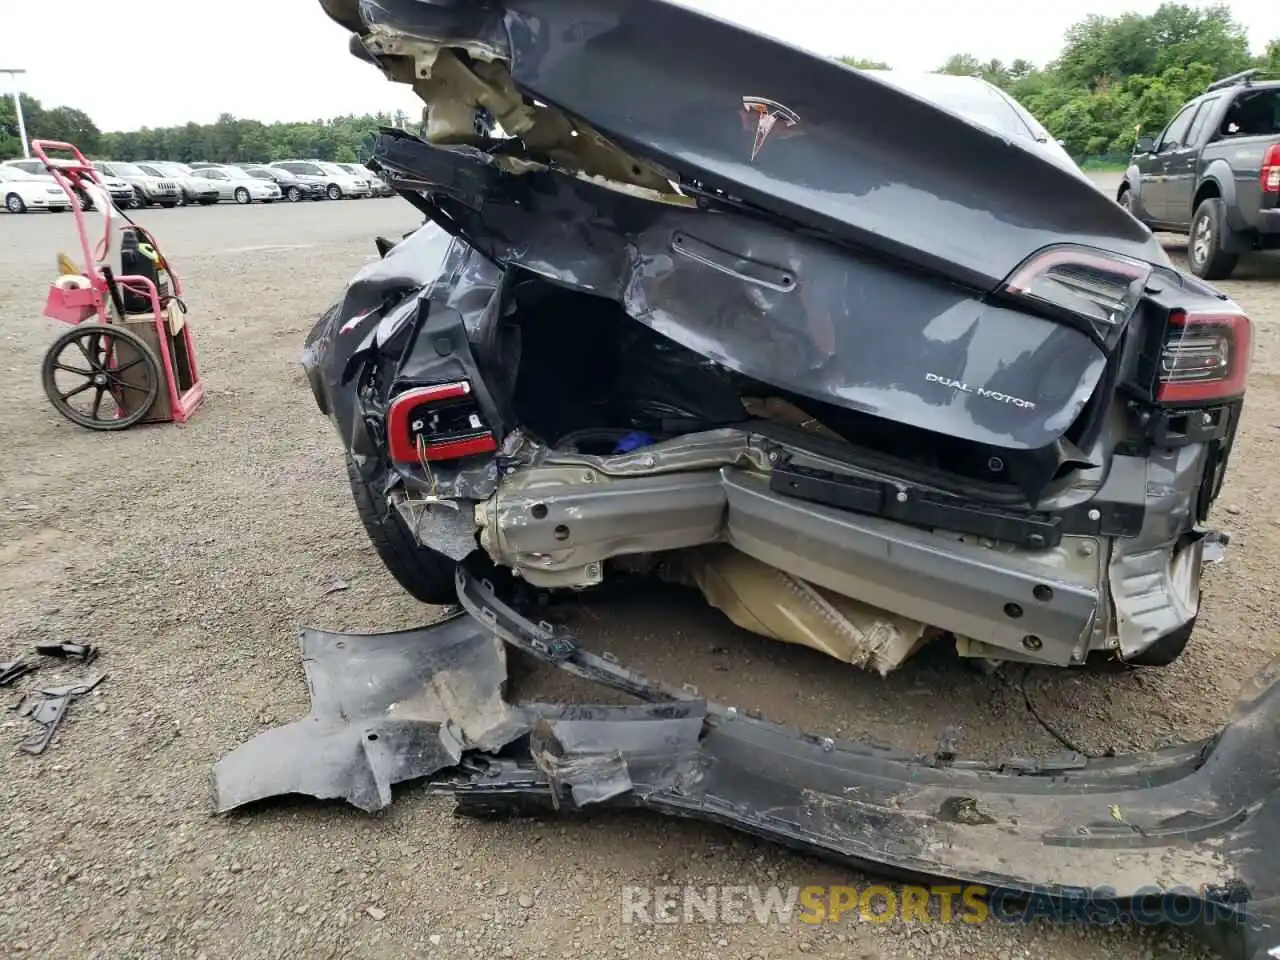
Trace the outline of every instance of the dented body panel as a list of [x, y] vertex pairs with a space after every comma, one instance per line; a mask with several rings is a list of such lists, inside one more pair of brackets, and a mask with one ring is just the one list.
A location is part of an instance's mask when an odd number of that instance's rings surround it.
[[[419, 631], [366, 637], [304, 633], [312, 714], [233, 750], [214, 770], [219, 811], [289, 791], [344, 798], [367, 811], [386, 806], [394, 782], [424, 776], [472, 815], [619, 805], [708, 820], [883, 874], [981, 884], [996, 892], [1130, 909], [1173, 887], [1207, 908], [1202, 931], [1231, 960], [1260, 960], [1280, 943], [1277, 829], [1280, 825], [1280, 689], [1274, 669], [1259, 679], [1220, 734], [1203, 742], [1120, 759], [966, 762], [947, 749], [916, 757], [781, 728], [586, 652], [565, 629], [529, 619], [477, 569], [512, 573], [526, 588], [583, 589], [625, 568], [695, 585], [734, 621], [780, 641], [806, 643], [845, 663], [887, 672], [924, 642], [947, 636], [963, 656], [1075, 666], [1096, 652], [1155, 665], [1177, 657], [1196, 622], [1209, 509], [1221, 487], [1240, 415], [1251, 342], [1250, 321], [1223, 295], [1173, 268], [1152, 235], [1079, 176], [971, 121], [858, 72], [660, 0], [320, 0], [362, 56], [427, 103], [422, 136], [383, 130], [369, 162], [429, 221], [367, 266], [308, 336], [303, 363], [320, 409], [332, 419], [348, 453], [357, 507], [387, 568], [425, 603], [460, 602], [467, 613]], [[503, 644], [640, 701], [626, 706], [515, 704], [503, 699]]]
[[[1173, 268], [1152, 235], [1082, 178], [983, 126], [864, 74], [660, 0], [505, 0], [501, 3], [323, 0], [325, 11], [352, 32], [353, 49], [427, 103], [423, 137], [389, 129], [376, 136], [371, 162], [430, 222], [384, 251], [310, 334], [304, 363], [319, 405], [333, 420], [366, 485], [385, 500], [421, 547], [460, 561], [472, 547], [540, 589], [595, 587], [620, 563], [659, 563], [669, 553], [722, 545], [804, 582], [950, 637], [966, 655], [1063, 665], [1083, 663], [1092, 652], [1165, 663], [1185, 646], [1199, 610], [1203, 523], [1221, 485], [1239, 419], [1250, 345], [1248, 321], [1225, 296]], [[1169, 404], [1160, 399], [1189, 315], [1229, 327], [1218, 346], [1187, 338], [1193, 380], [1203, 357], [1230, 387]], [[417, 401], [444, 390], [452, 407]]]

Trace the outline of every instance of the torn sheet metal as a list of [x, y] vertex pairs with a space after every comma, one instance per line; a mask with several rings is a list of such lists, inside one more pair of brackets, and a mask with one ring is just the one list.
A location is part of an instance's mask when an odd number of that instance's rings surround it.
[[372, 635], [352, 635], [303, 630], [300, 643], [313, 708], [305, 718], [261, 733], [220, 760], [214, 768], [215, 807], [220, 813], [263, 798], [299, 793], [323, 799], [340, 798], [367, 812], [389, 805], [392, 784], [429, 775], [458, 764], [466, 750], [494, 750], [527, 732], [520, 714], [502, 700], [501, 691], [506, 678], [505, 652], [500, 641], [473, 618], [463, 615], [420, 629]]
[[[883, 875], [983, 886], [1005, 905], [1031, 897], [1069, 911], [1076, 902], [1110, 915], [1177, 902], [1180, 915], [1228, 960], [1262, 960], [1280, 940], [1280, 659], [1243, 692], [1232, 721], [1209, 740], [1126, 757], [1093, 760], [977, 762], [936, 754], [918, 756], [802, 733], [665, 686], [582, 649], [564, 631], [526, 619], [499, 598], [492, 587], [458, 571], [459, 600], [470, 613], [420, 630], [366, 637], [305, 632], [303, 644], [314, 707], [310, 717], [261, 735], [230, 754], [215, 767], [218, 810], [285, 792], [344, 798], [368, 811], [389, 803], [391, 782], [429, 775], [432, 789], [456, 796], [460, 812], [475, 815], [624, 805], [710, 821]], [[517, 711], [500, 700], [504, 669], [495, 636], [549, 663], [639, 697], [641, 706], [529, 705]]]

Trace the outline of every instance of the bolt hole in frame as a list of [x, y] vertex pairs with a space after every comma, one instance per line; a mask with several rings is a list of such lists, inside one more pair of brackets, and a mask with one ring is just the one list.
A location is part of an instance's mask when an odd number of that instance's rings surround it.
[[[89, 160], [72, 143], [35, 139], [30, 146], [68, 198], [80, 244], [82, 267], [59, 255], [60, 277], [50, 287], [43, 315], [77, 328], [60, 335], [46, 354], [41, 375], [45, 392], [54, 408], [73, 423], [93, 430], [118, 431], [141, 421], [185, 423], [204, 400], [204, 387], [199, 375], [191, 329], [185, 315], [180, 278], [160, 252], [153, 236], [116, 207]], [[112, 269], [113, 240], [123, 231], [131, 231], [138, 251], [153, 265], [152, 276]], [[93, 241], [82, 205], [75, 200], [79, 194], [89, 195], [103, 220], [102, 234]], [[127, 302], [142, 303], [150, 312], [128, 313]], [[71, 154], [71, 159], [51, 163], [50, 153]], [[168, 281], [162, 294], [160, 276]]]

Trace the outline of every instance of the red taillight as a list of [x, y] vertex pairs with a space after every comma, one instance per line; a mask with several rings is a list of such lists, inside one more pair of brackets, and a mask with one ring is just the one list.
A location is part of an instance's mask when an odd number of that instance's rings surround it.
[[1050, 246], [1037, 252], [1014, 271], [1005, 284], [1005, 293], [1038, 303], [1041, 309], [1064, 312], [1088, 321], [1104, 339], [1122, 329], [1140, 300], [1145, 285], [1153, 269], [1151, 264], [1107, 251], [1071, 244]]
[[1246, 316], [1236, 313], [1193, 313], [1177, 310], [1170, 315], [1161, 354], [1158, 375], [1157, 401], [1170, 403], [1216, 401], [1232, 398], [1244, 394], [1251, 357], [1251, 322]]
[[397, 395], [389, 406], [386, 419], [388, 449], [391, 459], [396, 463], [417, 464], [426, 461], [448, 460], [496, 452], [497, 443], [492, 431], [485, 424], [467, 381], [461, 381], [413, 388]]
[[1280, 143], [1270, 147], [1265, 155], [1261, 171], [1261, 186], [1264, 193], [1280, 193]]

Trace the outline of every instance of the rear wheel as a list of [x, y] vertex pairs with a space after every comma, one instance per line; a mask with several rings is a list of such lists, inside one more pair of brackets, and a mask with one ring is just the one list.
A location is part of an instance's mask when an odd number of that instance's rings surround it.
[[335, 184], [330, 184], [325, 192], [329, 200], [338, 200], [342, 198], [342, 192], [339, 186]]
[[73, 423], [94, 430], [113, 431], [127, 428], [145, 417], [157, 398], [161, 381], [160, 365], [150, 347], [136, 335], [117, 325], [81, 324], [57, 338], [46, 353], [42, 368], [42, 383], [47, 396], [56, 410]]
[[1188, 258], [1192, 272], [1204, 280], [1220, 280], [1229, 278], [1240, 259], [1237, 254], [1227, 252], [1222, 249], [1226, 227], [1222, 201], [1216, 198], [1209, 198], [1202, 202], [1193, 216], [1188, 242]]
[[21, 196], [16, 193], [9, 193], [5, 199], [5, 208], [11, 213], [18, 214], [25, 213], [27, 208], [25, 203]]
[[349, 452], [346, 457], [347, 472], [357, 511], [371, 542], [387, 570], [404, 589], [421, 602], [436, 605], [449, 605], [456, 602], [455, 572], [456, 563], [445, 555], [420, 545], [399, 513], [364, 478]]
[[289, 187], [286, 191], [286, 197], [291, 202], [298, 202], [302, 200], [302, 194], [299, 188], [295, 187]]
[[1196, 622], [1193, 620], [1183, 627], [1158, 639], [1138, 655], [1128, 658], [1126, 662], [1134, 666], [1147, 667], [1162, 667], [1169, 666], [1180, 657], [1188, 645]]
[[1137, 218], [1137, 213], [1135, 207], [1132, 190], [1126, 187], [1120, 194], [1117, 203], [1125, 210]]

